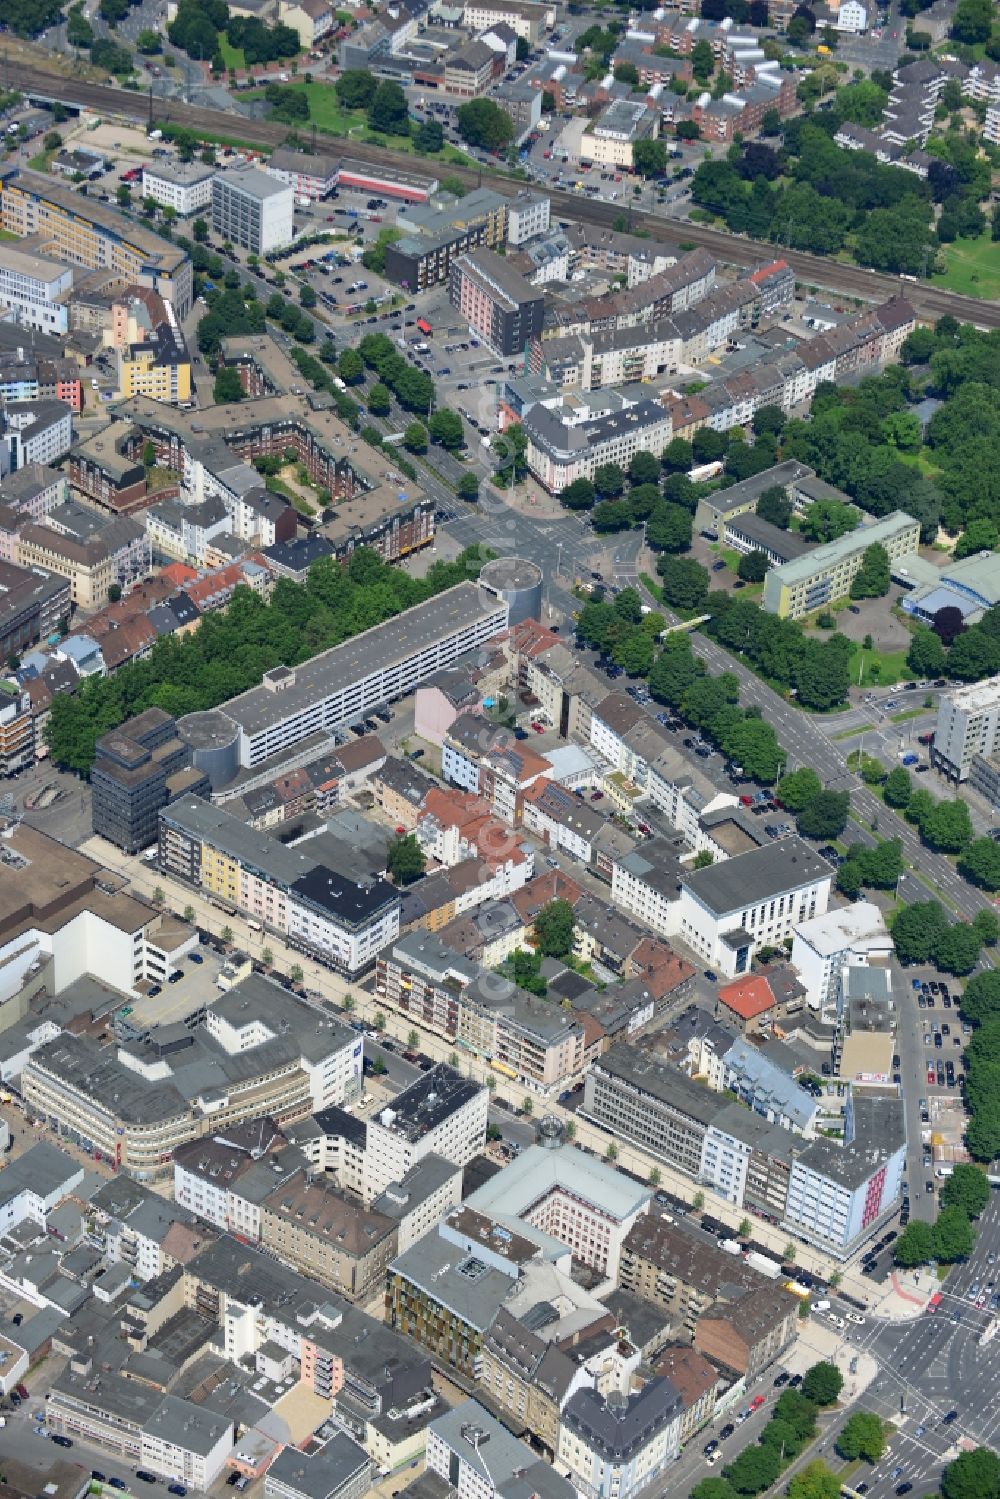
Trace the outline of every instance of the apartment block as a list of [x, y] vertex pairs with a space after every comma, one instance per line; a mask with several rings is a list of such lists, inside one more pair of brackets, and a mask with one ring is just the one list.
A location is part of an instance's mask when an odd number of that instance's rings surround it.
[[142, 198], [151, 198], [163, 207], [171, 207], [179, 217], [187, 217], [210, 208], [212, 201], [212, 185], [217, 168], [194, 162], [185, 162], [155, 163], [143, 165], [142, 182]]
[[449, 294], [451, 303], [472, 331], [476, 332], [496, 356], [508, 358], [522, 353], [529, 341], [541, 333], [544, 316], [544, 299], [541, 293], [493, 251], [481, 249], [457, 257], [450, 266]]
[[950, 690], [940, 696], [931, 757], [933, 765], [954, 781], [960, 782], [968, 780], [976, 757], [988, 761], [1000, 754], [1000, 675], [977, 683]]

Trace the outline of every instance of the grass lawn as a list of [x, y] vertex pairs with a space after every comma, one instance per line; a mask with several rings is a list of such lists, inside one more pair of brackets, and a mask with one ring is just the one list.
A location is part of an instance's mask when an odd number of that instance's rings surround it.
[[219, 35], [219, 51], [225, 65], [227, 72], [231, 70], [244, 70], [246, 66], [244, 54], [242, 48], [235, 48], [230, 45], [223, 30]]
[[909, 677], [909, 669], [906, 664], [907, 651], [889, 652], [880, 652], [876, 650], [867, 650], [855, 644], [850, 661], [850, 676], [852, 685], [859, 685], [859, 671], [861, 675], [860, 686], [867, 687], [892, 684]]
[[8, 241], [17, 241], [22, 237], [12, 232], [0, 229], [0, 242]]
[[43, 151], [29, 159], [28, 165], [31, 170], [48, 175], [51, 160], [56, 153], [56, 151]]
[[976, 240], [961, 239], [941, 248], [941, 254], [945, 263], [945, 270], [942, 275], [934, 277], [934, 284], [955, 292], [985, 299], [1000, 298], [1000, 248], [992, 240], [988, 229]]
[[[393, 150], [409, 153], [414, 153], [412, 140], [408, 137], [390, 136], [371, 129], [364, 110], [353, 111], [341, 109], [333, 85], [321, 82], [304, 83], [293, 79], [288, 85], [306, 93], [311, 121], [321, 131], [335, 135], [355, 138], [362, 141], [380, 143]], [[464, 153], [450, 146], [426, 160], [434, 162], [470, 166], [476, 164]], [[254, 99], [263, 99], [263, 91], [255, 91], [248, 96]]]
[[904, 711], [897, 714], [891, 715], [890, 720], [893, 724], [904, 722], [921, 716], [928, 711], [925, 707], [921, 707]]

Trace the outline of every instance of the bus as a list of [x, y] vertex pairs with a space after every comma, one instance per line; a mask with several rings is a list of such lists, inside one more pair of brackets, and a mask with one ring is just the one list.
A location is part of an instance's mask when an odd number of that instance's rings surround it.
[[417, 320], [416, 327], [425, 337], [429, 337], [433, 335], [433, 327], [423, 318]]

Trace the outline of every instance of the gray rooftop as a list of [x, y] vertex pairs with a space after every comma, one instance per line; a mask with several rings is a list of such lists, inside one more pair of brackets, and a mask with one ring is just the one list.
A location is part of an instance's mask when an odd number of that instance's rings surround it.
[[832, 871], [830, 864], [800, 838], [795, 835], [685, 874], [683, 883], [693, 897], [717, 916], [725, 916], [743, 908], [831, 877]]
[[228, 701], [221, 711], [248, 734], [255, 734], [296, 715], [305, 708], [347, 686], [380, 672], [389, 673], [461, 628], [470, 628], [500, 607], [496, 597], [472, 583], [462, 583], [343, 643], [310, 659], [294, 669], [294, 681], [277, 692], [261, 685]]

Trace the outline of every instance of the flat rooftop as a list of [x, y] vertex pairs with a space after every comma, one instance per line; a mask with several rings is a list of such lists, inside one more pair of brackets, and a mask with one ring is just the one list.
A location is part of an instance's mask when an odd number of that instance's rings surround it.
[[371, 1122], [402, 1136], [411, 1143], [415, 1143], [475, 1098], [482, 1090], [479, 1083], [462, 1075], [446, 1064], [441, 1063], [419, 1077], [373, 1117]]
[[249, 735], [262, 732], [344, 687], [398, 667], [463, 627], [471, 628], [501, 607], [496, 597], [472, 583], [462, 583], [315, 657], [294, 669], [294, 682], [276, 693], [261, 685], [227, 702], [222, 710]]
[[822, 879], [831, 879], [833, 871], [829, 863], [799, 837], [789, 837], [763, 846], [734, 858], [723, 860], [700, 870], [693, 870], [683, 876], [683, 884], [697, 900], [717, 915], [724, 915], [790, 890], [795, 890]]

